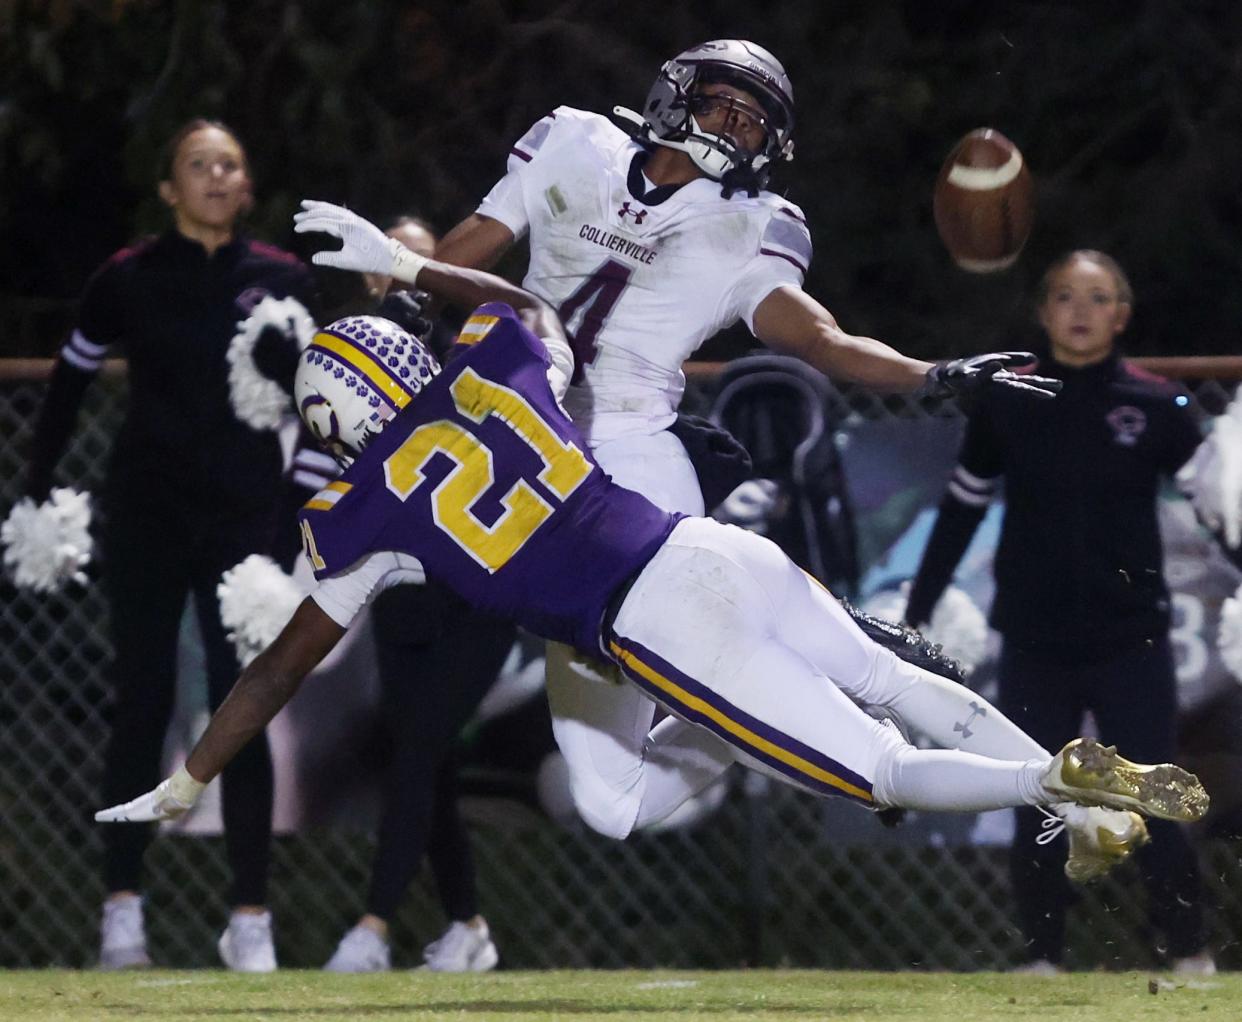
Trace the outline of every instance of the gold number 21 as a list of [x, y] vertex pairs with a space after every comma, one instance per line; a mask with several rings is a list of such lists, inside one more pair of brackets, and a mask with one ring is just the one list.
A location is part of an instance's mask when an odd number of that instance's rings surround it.
[[[427, 479], [423, 469], [434, 454], [443, 453], [456, 464], [430, 495], [434, 522], [479, 564], [494, 573], [515, 555], [555, 510], [524, 478], [517, 481], [499, 501], [504, 509], [492, 526], [485, 525], [470, 509], [495, 482], [493, 452], [467, 429], [454, 422], [440, 420], [419, 426], [384, 463], [386, 485], [404, 501]], [[561, 439], [528, 401], [512, 389], [481, 377], [472, 369], [466, 369], [449, 389], [459, 411], [473, 422], [482, 423], [491, 415], [501, 419], [544, 463], [536, 478], [563, 502], [588, 476], [592, 467], [579, 447]]]

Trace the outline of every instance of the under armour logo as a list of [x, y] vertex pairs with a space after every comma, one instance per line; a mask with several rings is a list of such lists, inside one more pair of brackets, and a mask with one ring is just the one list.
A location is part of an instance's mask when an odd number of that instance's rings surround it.
[[633, 210], [629, 201], [625, 201], [618, 211], [618, 217], [623, 220], [628, 216], [633, 216], [635, 225], [641, 225], [649, 211], [647, 209]]
[[968, 718], [963, 722], [955, 723], [953, 727], [954, 731], [961, 733], [963, 740], [969, 739], [973, 734], [970, 725], [976, 717], [985, 717], [987, 713], [986, 707], [980, 706], [977, 702], [971, 701], [969, 705], [972, 711]]

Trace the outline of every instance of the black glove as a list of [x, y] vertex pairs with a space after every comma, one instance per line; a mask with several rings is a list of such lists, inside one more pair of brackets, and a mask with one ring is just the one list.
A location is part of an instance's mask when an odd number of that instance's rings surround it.
[[254, 366], [262, 375], [275, 382], [289, 395], [293, 394], [294, 382], [300, 351], [291, 331], [287, 332], [273, 323], [264, 327], [255, 342], [252, 351]]
[[1036, 356], [1028, 352], [998, 352], [937, 363], [928, 371], [921, 395], [939, 398], [948, 397], [970, 397], [993, 385], [1002, 386], [1023, 392], [1032, 397], [1052, 399], [1061, 389], [1063, 384], [1060, 380], [1027, 374], [1017, 374], [1009, 371], [1008, 367], [1030, 365], [1036, 361]]
[[728, 431], [700, 417], [680, 413], [670, 430], [684, 446], [698, 478], [706, 509], [709, 513], [718, 505], [739, 485], [754, 474], [751, 456], [744, 446]]
[[426, 315], [426, 308], [431, 298], [427, 292], [415, 290], [399, 290], [388, 293], [379, 304], [377, 314], [393, 322], [420, 341], [426, 343], [433, 328], [432, 320]]

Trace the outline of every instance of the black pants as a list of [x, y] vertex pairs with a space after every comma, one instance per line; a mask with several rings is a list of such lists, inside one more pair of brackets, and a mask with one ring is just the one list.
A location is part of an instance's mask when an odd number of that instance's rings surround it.
[[[1165, 762], [1175, 759], [1177, 707], [1174, 666], [1167, 638], [1133, 647], [1108, 660], [1065, 666], [1006, 642], [1001, 655], [999, 709], [1038, 742], [1054, 753], [1080, 733], [1085, 712], [1093, 712], [1103, 742], [1114, 744], [1125, 757], [1142, 762]], [[1065, 837], [1042, 846], [1035, 843], [1043, 819], [1036, 809], [1019, 809], [1010, 866], [1020, 923], [1028, 944], [1028, 956], [1058, 962], [1062, 959], [1066, 911], [1073, 894], [1063, 873]], [[1181, 827], [1169, 821], [1149, 820], [1151, 842], [1135, 854], [1149, 896], [1152, 924], [1166, 935], [1169, 956], [1180, 957], [1199, 952], [1204, 945], [1201, 880], [1196, 855]]]
[[397, 586], [382, 593], [373, 605], [372, 618], [382, 689], [383, 719], [391, 754], [366, 911], [386, 920], [392, 920], [425, 855], [429, 857], [443, 909], [450, 920], [466, 920], [478, 913], [474, 866], [468, 836], [458, 810], [457, 769], [454, 753], [457, 737], [498, 675], [516, 636], [514, 624], [475, 612], [451, 592], [435, 584]]
[[[129, 800], [154, 787], [160, 781], [160, 756], [174, 705], [176, 664], [180, 622], [188, 593], [192, 594], [205, 650], [209, 706], [214, 712], [236, 680], [240, 668], [220, 620], [216, 589], [222, 573], [249, 554], [270, 549], [274, 517], [270, 510], [226, 517], [204, 508], [162, 503], [154, 497], [109, 500], [107, 521], [101, 540], [105, 592], [108, 599], [115, 656], [108, 672], [114, 695], [111, 736], [106, 750], [102, 805]], [[260, 732], [222, 772], [222, 805], [227, 851], [233, 877], [231, 904], [264, 904], [270, 853], [273, 779], [267, 736]], [[104, 825], [105, 883], [109, 892], [139, 888], [143, 855], [155, 831], [151, 825]]]

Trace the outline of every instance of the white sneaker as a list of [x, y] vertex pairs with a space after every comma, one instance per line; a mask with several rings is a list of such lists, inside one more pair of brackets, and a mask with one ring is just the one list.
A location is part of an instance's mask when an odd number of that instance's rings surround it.
[[1217, 968], [1214, 958], [1210, 952], [1206, 949], [1194, 955], [1174, 959], [1171, 971], [1175, 974], [1190, 976], [1214, 976], [1217, 972]]
[[127, 895], [104, 902], [101, 926], [101, 940], [99, 958], [99, 968], [103, 970], [148, 967], [152, 964], [147, 952], [142, 899], [139, 895]]
[[1061, 966], [1046, 959], [1041, 958], [1015, 967], [1010, 970], [1011, 974], [1028, 975], [1049, 978], [1064, 974], [1064, 970]]
[[1102, 806], [1182, 822], [1195, 822], [1205, 815], [1209, 806], [1209, 797], [1195, 775], [1173, 764], [1144, 765], [1132, 762], [1118, 755], [1115, 746], [1104, 746], [1091, 737], [1070, 741], [1053, 759], [1041, 779], [1044, 788], [1061, 800], [1092, 806]]
[[341, 973], [364, 973], [389, 971], [391, 967], [390, 948], [388, 943], [371, 928], [357, 924], [343, 936], [336, 950], [324, 967], [325, 971]]
[[275, 971], [277, 967], [272, 934], [272, 917], [268, 910], [258, 914], [234, 911], [231, 916], [227, 927], [218, 941], [218, 951], [223, 962], [230, 970], [249, 973], [267, 973]]
[[1041, 808], [1047, 817], [1043, 822], [1043, 830], [1036, 838], [1037, 844], [1047, 844], [1066, 828], [1069, 832], [1069, 851], [1064, 870], [1066, 876], [1075, 883], [1089, 883], [1102, 877], [1150, 840], [1145, 821], [1137, 813], [1066, 803], [1052, 806], [1052, 811]]
[[471, 923], [454, 921], [437, 940], [427, 945], [424, 951], [425, 968], [432, 971], [451, 972], [483, 972], [494, 968], [498, 962], [498, 950], [491, 940], [488, 927], [483, 917], [476, 917]]

